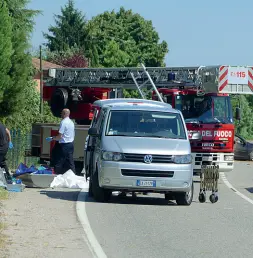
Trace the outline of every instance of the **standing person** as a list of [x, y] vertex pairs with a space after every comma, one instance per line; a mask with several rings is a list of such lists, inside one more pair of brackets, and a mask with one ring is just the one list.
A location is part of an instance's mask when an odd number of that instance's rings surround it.
[[6, 157], [8, 150], [8, 148], [12, 149], [13, 147], [13, 145], [11, 141], [11, 137], [9, 129], [5, 127], [1, 122], [0, 125], [0, 167], [4, 169], [5, 169], [7, 180], [11, 179], [11, 175], [10, 175], [8, 167], [6, 163]]
[[74, 144], [75, 130], [75, 126], [72, 120], [69, 118], [70, 114], [70, 110], [68, 109], [63, 109], [61, 114], [62, 120], [60, 124], [59, 132], [57, 136], [49, 137], [48, 139], [49, 141], [54, 140], [59, 142], [59, 147], [57, 155], [55, 155], [55, 159], [54, 163], [55, 171], [56, 174], [63, 174], [65, 169], [67, 170], [70, 169], [75, 173], [75, 168], [73, 155], [74, 151]]

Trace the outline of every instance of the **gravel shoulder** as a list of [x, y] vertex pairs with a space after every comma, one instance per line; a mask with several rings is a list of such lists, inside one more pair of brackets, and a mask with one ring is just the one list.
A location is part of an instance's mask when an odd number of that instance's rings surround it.
[[17, 258], [21, 257], [32, 258], [38, 257], [57, 258], [81, 257], [86, 258], [92, 257], [90, 252], [85, 242], [84, 231], [78, 221], [76, 213], [76, 201], [80, 190], [60, 189], [46, 189], [46, 190], [26, 188], [23, 193], [11, 193], [9, 199], [3, 202], [3, 212], [2, 217], [6, 226], [4, 233], [7, 237], [6, 250], [0, 250], [0, 257]]

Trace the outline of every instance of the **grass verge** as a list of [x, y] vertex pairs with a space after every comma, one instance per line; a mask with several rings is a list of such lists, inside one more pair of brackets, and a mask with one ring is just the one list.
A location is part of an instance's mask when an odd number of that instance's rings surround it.
[[0, 202], [2, 200], [6, 200], [8, 197], [8, 192], [2, 188], [0, 186]]
[[[1, 220], [0, 223], [0, 249], [2, 249], [4, 247], [5, 243], [6, 237], [3, 233], [4, 228], [5, 230], [5, 225]], [[8, 197], [8, 192], [5, 190], [1, 188], [0, 189], [0, 202], [3, 200], [6, 200]], [[0, 215], [2, 215], [2, 211], [0, 210]], [[1, 205], [2, 207], [1, 202], [0, 204], [0, 209], [1, 209]]]

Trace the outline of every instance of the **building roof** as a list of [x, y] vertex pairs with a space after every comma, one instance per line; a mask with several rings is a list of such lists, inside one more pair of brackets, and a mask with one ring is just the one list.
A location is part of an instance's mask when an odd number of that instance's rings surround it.
[[[47, 70], [51, 68], [64, 68], [64, 66], [62, 66], [46, 61], [42, 60], [42, 66], [43, 70]], [[36, 68], [38, 70], [40, 70], [40, 59], [36, 58], [32, 58], [32, 62], [35, 69]]]

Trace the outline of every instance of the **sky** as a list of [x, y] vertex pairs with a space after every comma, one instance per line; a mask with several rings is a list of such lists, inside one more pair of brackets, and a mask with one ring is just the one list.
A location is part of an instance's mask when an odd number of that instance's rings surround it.
[[[154, 27], [159, 34], [161, 40], [165, 40], [168, 44], [169, 50], [165, 60], [167, 66], [187, 66], [210, 65], [253, 65], [253, 17], [252, 13], [253, 7], [253, 0], [214, 0], [210, 1], [200, 0], [179, 0], [175, 1], [171, 0], [75, 0], [76, 7], [84, 13], [87, 19], [91, 19], [92, 17], [105, 11], [118, 10], [122, 5], [126, 9], [131, 9], [145, 18], [152, 21]], [[40, 44], [45, 43], [42, 32], [48, 32], [48, 27], [54, 24], [54, 14], [60, 14], [60, 8], [66, 4], [68, 0], [30, 0], [28, 7], [32, 9], [41, 10], [44, 14], [36, 16], [34, 31], [31, 41], [33, 48], [38, 48]]]

